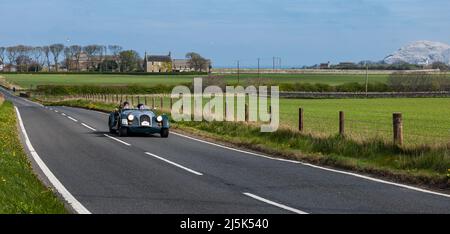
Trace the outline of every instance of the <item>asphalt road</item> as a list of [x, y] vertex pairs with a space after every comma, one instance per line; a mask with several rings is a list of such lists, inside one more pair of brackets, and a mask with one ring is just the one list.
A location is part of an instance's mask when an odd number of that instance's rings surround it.
[[305, 164], [279, 160], [222, 147], [172, 133], [168, 138], [136, 136], [120, 138], [107, 132], [107, 115], [99, 112], [67, 107], [44, 107], [23, 99], [13, 96], [1, 89], [8, 99], [12, 101], [18, 109], [31, 144], [36, 152], [48, 168], [70, 194], [91, 213], [241, 213], [313, 213], [450, 213], [450, 197], [442, 194], [436, 194], [338, 172], [315, 167]]

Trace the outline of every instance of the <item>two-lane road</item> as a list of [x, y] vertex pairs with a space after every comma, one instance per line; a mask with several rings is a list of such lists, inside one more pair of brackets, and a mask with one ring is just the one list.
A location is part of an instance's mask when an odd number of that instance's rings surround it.
[[2, 90], [6, 97], [14, 103], [20, 114], [27, 137], [35, 152], [70, 195], [87, 211], [94, 213], [450, 213], [450, 196], [352, 174], [313, 166], [293, 161], [275, 159], [262, 155], [221, 146], [172, 132], [168, 139], [156, 137], [135, 137], [120, 138], [107, 132], [107, 115], [99, 112], [67, 107], [44, 107], [21, 98], [15, 97]]

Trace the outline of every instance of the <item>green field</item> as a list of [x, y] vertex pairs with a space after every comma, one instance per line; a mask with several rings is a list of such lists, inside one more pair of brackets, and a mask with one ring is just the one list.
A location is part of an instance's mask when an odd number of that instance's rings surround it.
[[[136, 75], [84, 74], [71, 74], [67, 75], [63, 74], [0, 74], [8, 81], [24, 88], [36, 87], [38, 85], [103, 85], [107, 86], [114, 85], [140, 85], [151, 86], [160, 84], [173, 85], [186, 83], [190, 83], [194, 77], [200, 77], [197, 75]], [[275, 84], [284, 83], [319, 83], [333, 85], [338, 85], [352, 82], [365, 83], [365, 75], [339, 74], [261, 74], [261, 78], [268, 80]], [[227, 84], [238, 84], [238, 79], [236, 74], [227, 74], [219, 75], [213, 74], [214, 77], [219, 76], [224, 77]], [[258, 77], [258, 74], [240, 74], [239, 83], [244, 84]], [[388, 75], [373, 74], [369, 76], [370, 82], [386, 82]]]
[[347, 133], [355, 139], [367, 139], [376, 137], [380, 137], [388, 141], [392, 139], [392, 115], [395, 111], [403, 113], [405, 144], [421, 144], [440, 145], [450, 143], [450, 98], [401, 98], [391, 99], [387, 98], [385, 99], [323, 99], [319, 100], [291, 99], [282, 99], [280, 102], [280, 114], [281, 122], [284, 126], [295, 129], [298, 128], [298, 107], [304, 108], [305, 126], [305, 131], [327, 135], [338, 134], [338, 111], [345, 111], [346, 125]]

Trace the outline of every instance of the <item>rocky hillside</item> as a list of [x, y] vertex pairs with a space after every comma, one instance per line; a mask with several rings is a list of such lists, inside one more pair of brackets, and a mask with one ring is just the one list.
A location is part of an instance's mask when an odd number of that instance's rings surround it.
[[450, 45], [443, 43], [439, 42], [425, 41], [418, 41], [410, 44], [400, 49], [394, 53], [386, 57], [383, 61], [389, 64], [404, 62], [412, 64], [425, 65], [431, 64], [435, 62], [442, 62], [450, 64]]

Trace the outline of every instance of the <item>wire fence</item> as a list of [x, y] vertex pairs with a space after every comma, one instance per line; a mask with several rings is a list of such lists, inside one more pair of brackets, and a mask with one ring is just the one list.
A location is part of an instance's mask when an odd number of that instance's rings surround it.
[[[375, 111], [371, 111], [369, 120], [367, 114], [351, 113], [344, 113], [349, 116], [343, 122], [345, 129], [345, 137], [359, 142], [374, 140], [379, 140], [391, 143], [394, 139], [393, 115], [385, 112]], [[402, 131], [403, 145], [408, 146], [446, 146], [450, 144], [450, 120], [438, 120], [430, 118], [405, 117], [402, 121]], [[134, 106], [141, 103], [152, 108], [159, 109], [170, 112], [173, 104], [178, 99], [172, 99], [169, 94], [126, 95], [100, 94], [71, 95], [59, 96], [51, 96], [38, 94], [33, 94], [33, 98], [47, 102], [55, 102], [73, 100], [85, 100], [110, 104], [115, 104], [118, 106], [125, 101], [127, 101]], [[330, 112], [326, 114], [305, 111], [303, 118], [303, 133], [321, 137], [337, 136], [340, 132], [340, 124], [339, 113]], [[299, 114], [291, 111], [280, 112], [280, 128], [287, 129], [294, 131], [299, 131]], [[258, 107], [251, 107], [246, 110], [258, 111]], [[263, 124], [265, 122], [258, 121], [250, 123], [257, 125]], [[193, 105], [190, 113], [194, 113]], [[226, 114], [226, 108], [223, 108], [224, 114]], [[203, 102], [205, 106], [207, 102]]]

